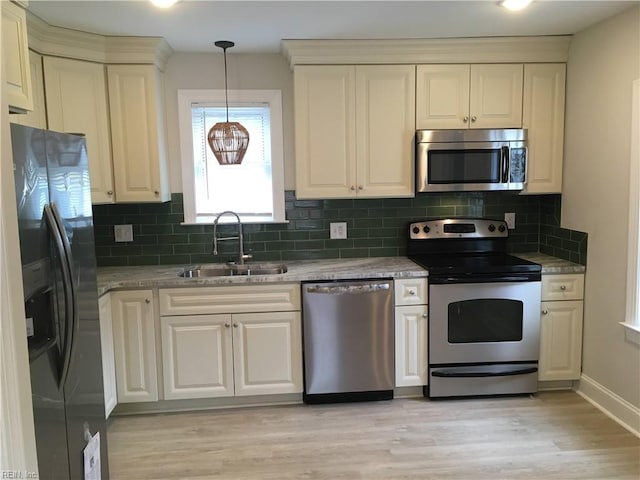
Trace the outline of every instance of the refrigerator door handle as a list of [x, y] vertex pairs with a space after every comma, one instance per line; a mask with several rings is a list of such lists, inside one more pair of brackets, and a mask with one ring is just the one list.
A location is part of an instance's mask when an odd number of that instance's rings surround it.
[[66, 236], [62, 232], [60, 228], [61, 223], [54, 202], [44, 206], [45, 217], [49, 226], [53, 239], [55, 247], [60, 258], [62, 266], [62, 276], [65, 299], [65, 338], [62, 344], [62, 353], [63, 359], [59, 374], [59, 388], [62, 388], [66, 380], [71, 360], [72, 349], [75, 326], [75, 318], [76, 314], [75, 301], [75, 296], [71, 266], [68, 254], [68, 240], [65, 245]]

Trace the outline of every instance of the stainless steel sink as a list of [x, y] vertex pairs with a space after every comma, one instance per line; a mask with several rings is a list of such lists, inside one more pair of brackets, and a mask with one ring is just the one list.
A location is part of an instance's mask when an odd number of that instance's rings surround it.
[[251, 264], [237, 265], [233, 265], [221, 265], [201, 266], [187, 269], [180, 273], [179, 276], [187, 278], [213, 277], [222, 276], [237, 276], [274, 275], [286, 273], [288, 268], [283, 264]]

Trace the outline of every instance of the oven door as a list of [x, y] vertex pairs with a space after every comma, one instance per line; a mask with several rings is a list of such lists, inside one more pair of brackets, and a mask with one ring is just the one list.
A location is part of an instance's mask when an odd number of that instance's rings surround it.
[[479, 364], [513, 362], [537, 362], [539, 357], [541, 281], [516, 282], [510, 281], [488, 283], [471, 283], [431, 284], [429, 288], [429, 368], [440, 365]]
[[416, 187], [418, 192], [447, 191], [466, 191], [503, 190], [510, 189], [509, 167], [510, 163], [509, 142], [494, 141], [490, 142], [432, 143], [417, 143]]

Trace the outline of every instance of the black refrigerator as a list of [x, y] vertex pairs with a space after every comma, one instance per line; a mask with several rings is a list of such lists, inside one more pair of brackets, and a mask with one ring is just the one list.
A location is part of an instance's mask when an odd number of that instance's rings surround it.
[[[26, 323], [39, 476], [41, 480], [84, 479], [85, 469], [94, 471], [93, 478], [108, 479], [107, 434], [105, 417], [92, 210], [86, 143], [84, 136], [59, 133], [11, 124], [14, 172], [25, 302]], [[84, 451], [90, 439], [95, 449], [98, 436], [100, 443], [100, 458], [93, 457], [90, 465], [85, 465]]]

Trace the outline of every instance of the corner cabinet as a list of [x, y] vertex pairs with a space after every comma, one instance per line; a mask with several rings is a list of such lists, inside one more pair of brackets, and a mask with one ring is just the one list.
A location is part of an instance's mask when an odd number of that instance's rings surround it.
[[580, 378], [581, 370], [583, 311], [584, 281], [584, 274], [555, 275], [551, 274], [542, 276], [541, 331], [540, 355], [539, 364], [539, 380], [543, 381], [560, 380], [576, 380]]
[[414, 195], [414, 148], [413, 141], [415, 130], [415, 65], [358, 65], [330, 66], [295, 66], [294, 71], [296, 178], [296, 198], [349, 198], [410, 197]]
[[119, 403], [158, 401], [158, 390], [156, 356], [155, 319], [153, 301], [153, 294], [151, 290], [112, 291], [111, 298], [115, 359], [117, 398]]
[[1, 7], [2, 12], [1, 45], [2, 49], [3, 89], [5, 89], [10, 112], [21, 113], [33, 110], [33, 104], [31, 78], [29, 58], [26, 17], [25, 9], [7, 0], [3, 0]]
[[103, 64], [71, 59], [43, 56], [43, 63], [46, 111], [49, 129], [56, 131], [85, 134], [90, 177], [92, 203], [112, 203], [114, 199], [111, 146], [105, 72]]
[[416, 72], [416, 129], [509, 128], [521, 128], [522, 121], [523, 64], [490, 64], [456, 65], [438, 64], [436, 65], [418, 65]]
[[110, 294], [108, 293], [99, 298], [99, 312], [100, 332], [102, 361], [103, 383], [105, 410], [105, 417], [107, 419], [117, 404], [117, 393], [115, 364], [114, 347], [113, 326]]
[[394, 280], [395, 306], [395, 383], [396, 387], [413, 386], [423, 386], [428, 384], [428, 284], [426, 278], [417, 278], [415, 279], [398, 279]]
[[564, 131], [566, 64], [525, 64], [524, 69], [523, 118], [523, 128], [528, 129], [528, 137], [529, 161], [527, 173], [527, 181], [524, 193], [538, 194], [547, 193], [562, 193], [562, 178]]
[[163, 202], [170, 200], [170, 191], [167, 168], [163, 78], [159, 69], [153, 65], [107, 65], [107, 71], [113, 155], [113, 166], [116, 196], [118, 202]]
[[266, 285], [160, 289], [160, 302], [164, 398], [168, 400], [236, 396], [296, 393], [302, 392], [302, 352], [300, 303], [300, 286], [296, 284], [274, 284]]

